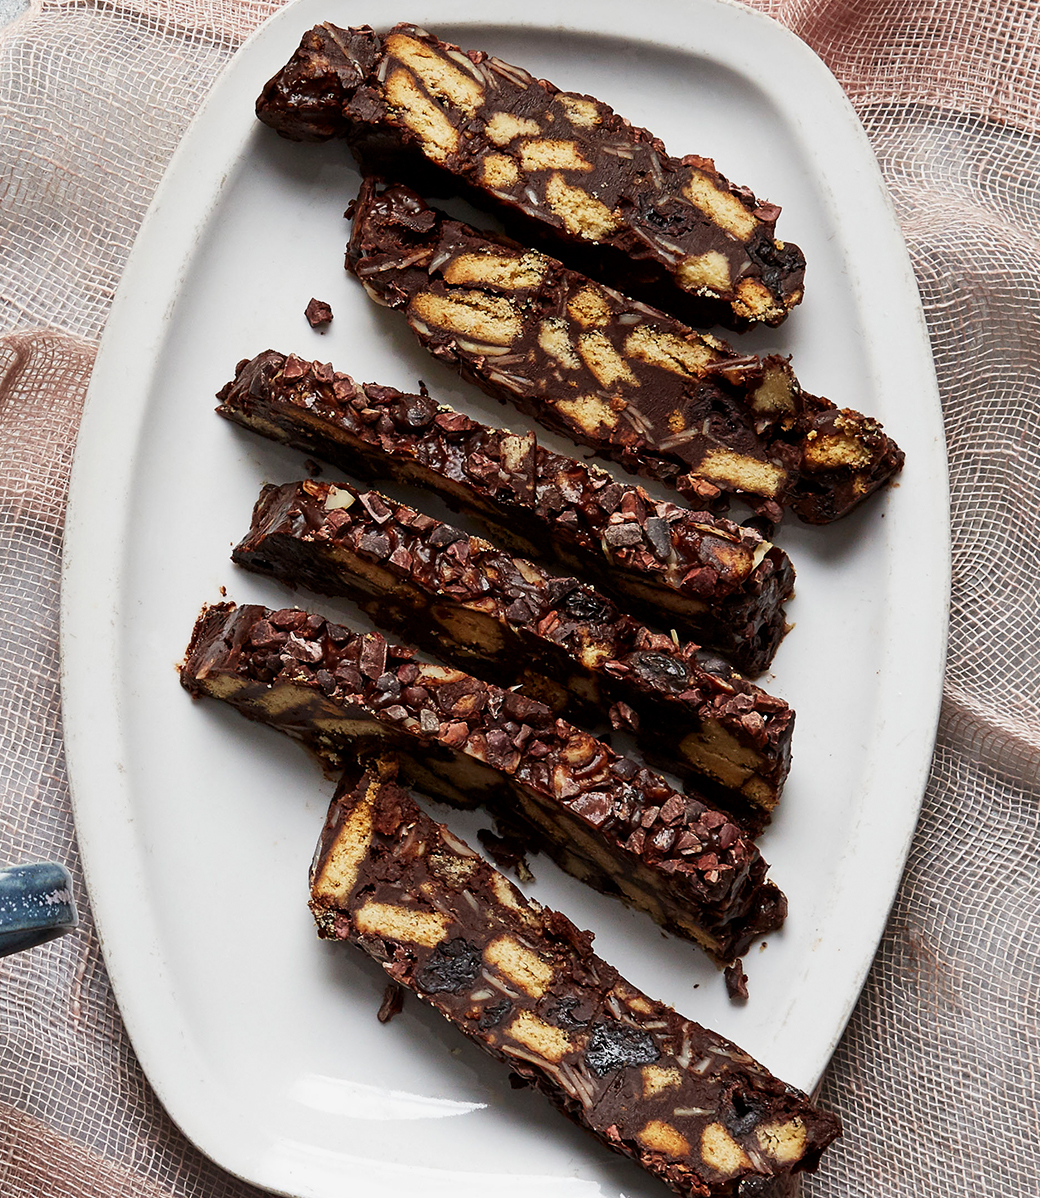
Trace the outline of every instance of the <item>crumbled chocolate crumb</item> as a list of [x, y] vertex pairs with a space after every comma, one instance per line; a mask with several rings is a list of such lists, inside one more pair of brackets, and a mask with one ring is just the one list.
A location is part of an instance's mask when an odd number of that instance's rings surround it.
[[525, 854], [527, 846], [519, 837], [497, 835], [488, 830], [482, 829], [477, 832], [478, 839], [494, 862], [501, 868], [510, 870], [524, 883], [534, 881], [534, 876], [528, 865]]
[[404, 998], [404, 990], [399, 984], [392, 982], [386, 986], [381, 1004], [377, 1013], [377, 1017], [380, 1022], [385, 1024], [402, 1011]]
[[323, 467], [312, 458], [306, 458], [303, 463], [304, 467], [311, 478], [319, 477], [323, 472]]
[[742, 960], [738, 960], [724, 970], [725, 983], [730, 999], [737, 1003], [747, 1001], [748, 997], [747, 976], [743, 968]]
[[305, 310], [305, 316], [310, 326], [323, 332], [326, 331], [320, 326], [326, 326], [333, 320], [333, 313], [329, 303], [312, 297]]

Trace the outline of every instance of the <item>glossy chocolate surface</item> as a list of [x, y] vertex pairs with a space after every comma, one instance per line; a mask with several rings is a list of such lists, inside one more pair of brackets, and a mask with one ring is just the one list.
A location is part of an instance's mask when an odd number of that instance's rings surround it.
[[668, 155], [662, 142], [591, 97], [565, 92], [518, 67], [476, 50], [465, 53], [413, 25], [399, 25], [383, 36], [366, 27], [343, 29], [326, 22], [307, 32], [290, 62], [265, 87], [256, 105], [259, 118], [287, 138], [306, 141], [345, 137], [364, 172], [411, 183], [429, 194], [460, 193], [499, 216], [516, 237], [542, 247], [609, 284], [696, 323], [743, 329], [759, 322], [777, 326], [801, 298], [805, 263], [799, 247], [776, 239], [775, 225], [781, 209], [721, 176], [712, 160], [690, 154], [680, 159]]
[[634, 731], [643, 753], [663, 767], [691, 776], [747, 826], [760, 827], [777, 801], [789, 768], [794, 715], [786, 704], [745, 680], [714, 654], [648, 629], [577, 578], [553, 576], [532, 561], [515, 557], [377, 492], [309, 480], [264, 488], [254, 510], [251, 530], [231, 555], [239, 565], [315, 591], [354, 598], [375, 623], [459, 667], [503, 686], [516, 686], [569, 719], [593, 723], [605, 720]]
[[333, 764], [354, 760], [358, 753], [392, 749], [399, 757], [404, 775], [421, 789], [461, 806], [485, 805], [500, 819], [523, 827], [534, 844], [579, 878], [644, 910], [663, 926], [698, 942], [721, 964], [740, 956], [756, 937], [780, 927], [786, 914], [786, 898], [765, 876], [768, 867], [753, 843], [727, 815], [695, 795], [678, 793], [661, 777], [556, 716], [547, 706], [449, 668], [414, 661], [414, 651], [390, 644], [379, 634], [358, 634], [307, 611], [222, 603], [202, 611], [180, 673], [188, 692], [221, 698], [246, 715], [298, 738]]
[[360, 384], [330, 365], [268, 350], [238, 364], [235, 377], [220, 391], [218, 412], [225, 418], [327, 460], [353, 476], [369, 480], [391, 480], [431, 490], [452, 507], [480, 520], [501, 546], [587, 576], [601, 590], [649, 623], [679, 632], [726, 655], [742, 672], [754, 676], [768, 667], [786, 629], [783, 604], [794, 588], [794, 570], [786, 554], [755, 531], [710, 513], [652, 499], [643, 488], [619, 481], [597, 466], [551, 452], [534, 438], [482, 424], [421, 394], [409, 394], [375, 384]]
[[564, 916], [529, 899], [446, 828], [427, 817], [394, 781], [394, 767], [380, 760], [361, 777], [357, 767], [347, 772], [332, 804], [313, 867], [311, 907], [322, 937], [354, 943], [381, 964], [390, 978], [436, 1009], [478, 1047], [507, 1065], [611, 1149], [632, 1158], [680, 1195], [739, 1198], [776, 1193], [771, 1180], [816, 1167], [823, 1150], [842, 1132], [838, 1118], [814, 1107], [805, 1095], [781, 1082], [740, 1048], [641, 992], [592, 951], [592, 933], [580, 931]]
[[774, 522], [787, 506], [808, 523], [826, 523], [847, 513], [902, 467], [903, 454], [875, 420], [804, 392], [784, 357], [741, 354], [712, 336], [698, 334], [662, 312], [601, 285], [549, 257], [449, 218], [402, 185], [381, 186], [368, 178], [351, 210], [354, 222], [346, 262], [375, 301], [402, 312], [423, 348], [488, 393], [631, 471], [672, 486], [689, 501], [705, 506], [739, 494]]

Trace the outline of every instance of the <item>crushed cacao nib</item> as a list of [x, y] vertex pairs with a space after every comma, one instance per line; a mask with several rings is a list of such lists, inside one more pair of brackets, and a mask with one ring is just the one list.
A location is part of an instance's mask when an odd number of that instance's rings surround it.
[[[768, 666], [787, 627], [782, 605], [794, 588], [794, 571], [786, 554], [754, 532], [706, 511], [693, 511], [653, 499], [640, 487], [616, 482], [598, 466], [552, 453], [536, 443], [535, 438], [480, 424], [427, 398], [372, 384], [361, 385], [337, 371], [330, 383], [317, 377], [320, 365], [268, 351], [238, 366], [237, 377], [221, 390], [219, 413], [230, 420], [311, 453], [356, 476], [419, 485], [487, 526], [496, 542], [524, 556], [550, 559], [570, 573], [578, 563], [589, 580], [624, 608], [724, 653], [745, 675], [759, 674]], [[619, 546], [609, 544], [605, 533], [620, 519], [644, 509], [649, 514], [645, 539]], [[670, 537], [669, 553], [661, 558], [650, 540], [650, 518], [662, 521]]]
[[[779, 324], [802, 298], [805, 261], [797, 246], [774, 236], [780, 207], [727, 180], [709, 159], [689, 153], [679, 159], [668, 155], [661, 141], [588, 96], [568, 93], [520, 68], [473, 50], [467, 53], [412, 25], [402, 24], [380, 36], [367, 27], [344, 29], [325, 23], [307, 32], [291, 61], [265, 87], [255, 106], [259, 118], [287, 138], [306, 141], [345, 137], [365, 175], [384, 175], [438, 194], [458, 193], [496, 214], [519, 240], [548, 249], [611, 286], [668, 309], [688, 321], [736, 328]], [[410, 210], [404, 217], [410, 228], [423, 229], [424, 211]]]
[[[205, 609], [198, 620], [181, 673], [182, 684], [191, 694], [218, 697], [249, 717], [287, 732], [332, 765], [376, 751], [396, 753], [403, 777], [417, 781], [428, 793], [459, 806], [484, 805], [496, 819], [523, 825], [532, 847], [549, 854], [561, 867], [608, 894], [622, 894], [667, 929], [697, 942], [722, 965], [745, 953], [752, 940], [779, 927], [786, 913], [786, 899], [766, 877], [768, 866], [750, 837], [706, 798], [679, 794], [663, 777], [625, 758], [536, 701], [448, 668], [414, 661], [414, 650], [391, 644], [376, 632], [332, 640], [320, 615], [222, 603]], [[262, 622], [295, 630], [281, 652], [251, 646], [251, 629]], [[397, 677], [402, 693], [388, 697], [379, 687], [386, 674]], [[317, 675], [324, 670], [337, 684], [330, 694]], [[435, 718], [438, 731], [425, 731], [424, 713]]]
[[[374, 299], [403, 313], [423, 348], [483, 390], [625, 469], [666, 484], [697, 505], [740, 495], [773, 519], [784, 505], [808, 523], [828, 523], [848, 513], [902, 469], [904, 455], [876, 420], [804, 391], [785, 357], [742, 355], [712, 336], [702, 337], [662, 312], [598, 284], [557, 261], [428, 209], [419, 196], [396, 182], [383, 189], [370, 177], [361, 185], [346, 262]], [[615, 550], [644, 542], [637, 512], [633, 520], [612, 521], [604, 531], [605, 542]], [[420, 210], [435, 212], [429, 232], [417, 236], [402, 218]]]
[[386, 1024], [403, 1010], [404, 990], [399, 984], [392, 982], [386, 986], [381, 1004], [377, 1013], [378, 1022]]
[[[263, 488], [248, 535], [233, 551], [234, 562], [298, 587], [354, 599], [377, 625], [404, 636], [434, 655], [498, 685], [517, 686], [574, 722], [599, 723], [606, 711], [614, 727], [632, 730], [646, 758], [711, 789], [715, 799], [755, 831], [765, 824], [779, 799], [789, 766], [794, 715], [785, 703], [738, 676], [721, 658], [706, 658], [699, 645], [650, 631], [590, 587], [548, 574], [544, 569], [372, 491], [310, 481]], [[495, 763], [505, 763], [522, 745], [498, 732], [487, 743]], [[403, 688], [394, 676], [377, 679], [380, 695], [397, 699]], [[419, 715], [424, 733], [438, 732], [439, 721], [426, 712]], [[719, 662], [714, 672], [704, 667], [706, 659]]]
[[[771, 1074], [737, 1046], [642, 993], [593, 951], [591, 933], [580, 931], [564, 916], [529, 900], [448, 829], [425, 816], [395, 780], [396, 764], [378, 754], [366, 774], [354, 763], [344, 775], [326, 821], [311, 875], [311, 908], [321, 937], [352, 943], [379, 961], [395, 982], [437, 1011], [474, 1045], [508, 1068], [514, 1088], [529, 1084], [609, 1148], [630, 1157], [685, 1198], [735, 1198], [747, 1182], [763, 1177], [777, 1184], [799, 1171], [814, 1169], [827, 1145], [840, 1134], [840, 1122]], [[445, 961], [466, 960], [463, 985], [455, 986], [457, 971], [441, 985]], [[433, 972], [439, 984], [422, 984]]]

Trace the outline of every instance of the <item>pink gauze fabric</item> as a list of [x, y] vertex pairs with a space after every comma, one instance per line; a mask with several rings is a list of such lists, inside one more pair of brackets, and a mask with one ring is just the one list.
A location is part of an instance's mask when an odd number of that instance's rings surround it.
[[[903, 884], [864, 994], [824, 1083], [822, 1098], [846, 1119], [846, 1136], [802, 1189], [813, 1198], [1021, 1195], [1040, 1193], [1040, 1141], [1036, 1129], [1040, 888], [1038, 860], [1040, 613], [1040, 436], [1038, 190], [1040, 178], [1040, 6], [1020, 0], [761, 0], [759, 7], [802, 36], [837, 74], [866, 126], [894, 199], [921, 287], [942, 391], [952, 477], [953, 605], [945, 704], [927, 797]], [[57, 602], [64, 499], [77, 423], [97, 341], [139, 223], [176, 144], [222, 65], [276, 5], [234, 0], [35, 2], [0, 35], [0, 861], [57, 858], [72, 866], [85, 918], [78, 932], [37, 951], [0, 960], [0, 1192], [7, 1198], [192, 1195], [220, 1198], [256, 1193], [206, 1161], [174, 1128], [142, 1076], [114, 1004], [82, 886], [63, 764], [58, 691]]]

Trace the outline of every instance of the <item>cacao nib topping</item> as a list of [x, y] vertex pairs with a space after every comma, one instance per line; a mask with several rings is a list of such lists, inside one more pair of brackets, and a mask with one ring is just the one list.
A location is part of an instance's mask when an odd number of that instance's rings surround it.
[[[721, 517], [652, 500], [641, 488], [617, 483], [598, 467], [551, 453], [534, 440], [481, 424], [439, 406], [426, 395], [410, 395], [374, 384], [358, 385], [346, 375], [334, 371], [332, 384], [321, 381], [325, 366], [269, 351], [239, 365], [237, 378], [221, 390], [219, 414], [269, 436], [277, 436], [360, 477], [417, 482], [475, 518], [490, 524], [495, 537], [527, 554], [540, 554], [565, 564], [569, 571], [579, 559], [593, 583], [628, 609], [729, 654], [747, 675], [766, 669], [786, 628], [781, 606], [793, 587], [793, 570], [787, 557], [774, 546], [761, 553], [762, 538]], [[645, 514], [644, 537], [626, 546], [610, 546], [605, 537], [614, 513]], [[341, 525], [337, 537], [350, 529], [353, 517], [337, 509], [327, 515], [326, 526]], [[718, 538], [737, 548], [721, 558], [712, 547]], [[417, 533], [438, 523], [420, 516]]]
[[[575, 577], [555, 577], [533, 562], [514, 557], [376, 492], [355, 490], [347, 485], [308, 481], [264, 488], [254, 512], [251, 531], [231, 556], [238, 564], [301, 585], [354, 599], [378, 625], [415, 641], [425, 650], [501, 685], [519, 684], [552, 701], [557, 712], [577, 722], [599, 719], [606, 705], [613, 728], [632, 730], [647, 759], [720, 787], [718, 776], [698, 765], [699, 744], [686, 738], [688, 732], [718, 723], [754, 756], [757, 813], [746, 814], [748, 803], [741, 794], [728, 800], [755, 831], [778, 799], [789, 766], [791, 714], [786, 705], [736, 677], [722, 658], [718, 675], [703, 668], [713, 657], [693, 644], [649, 630]], [[493, 732], [487, 741], [493, 764], [504, 765], [521, 745], [511, 733]], [[609, 800], [585, 794], [573, 810], [600, 825], [609, 815]], [[281, 650], [286, 633], [261, 620], [251, 642]], [[496, 621], [500, 631], [484, 638], [477, 629], [460, 636], [450, 615], [454, 606], [464, 623]], [[376, 684], [384, 702], [401, 693], [392, 679], [380, 678]], [[311, 649], [291, 639], [286, 651], [302, 661], [310, 661]], [[439, 722], [431, 711], [418, 716], [423, 733], [437, 732]], [[381, 564], [378, 574], [367, 573], [357, 559]], [[666, 837], [649, 841], [656, 850], [668, 852]], [[311, 616], [307, 631], [318, 634], [321, 618]], [[405, 706], [415, 706], [426, 695], [405, 695]], [[621, 502], [631, 510], [637, 505], [629, 492]], [[327, 669], [318, 681], [329, 694]]]
[[458, 993], [472, 985], [481, 972], [482, 964], [482, 954], [479, 948], [462, 938], [456, 938], [436, 947], [416, 977], [416, 985], [425, 993], [451, 992]]
[[584, 1054], [585, 1063], [600, 1077], [624, 1067], [651, 1064], [659, 1059], [660, 1051], [650, 1034], [616, 1021], [603, 1021], [595, 1023]]
[[645, 526], [646, 536], [652, 547], [656, 556], [662, 561], [667, 560], [672, 549], [671, 533], [667, 521], [660, 516], [652, 516], [647, 519]]
[[[200, 618], [180, 679], [190, 692], [214, 694], [258, 719], [290, 732], [329, 761], [372, 751], [375, 742], [401, 755], [402, 769], [420, 775], [421, 763], [435, 753], [438, 770], [423, 772], [424, 784], [455, 803], [461, 787], [471, 803], [483, 803], [496, 818], [517, 818], [536, 804], [550, 819], [525, 829], [533, 844], [568, 869], [576, 851], [568, 840], [579, 823], [600, 843], [596, 854], [582, 852], [582, 876], [600, 889], [616, 894], [618, 876], [634, 875], [658, 896], [649, 913], [678, 935], [696, 936], [723, 966], [745, 952], [752, 939], [780, 927], [786, 910], [784, 897], [765, 877], [768, 867], [751, 840], [722, 811], [691, 795], [682, 796], [661, 776], [615, 754], [609, 746], [554, 715], [547, 706], [457, 671], [410, 662], [414, 651], [388, 642], [375, 632], [356, 636], [338, 646], [320, 631], [307, 635], [308, 612], [274, 613], [254, 604], [240, 608], [224, 603], [208, 608]], [[249, 629], [259, 620], [300, 626], [292, 635], [307, 660], [257, 649], [249, 645]], [[279, 704], [280, 695], [292, 696], [290, 705]], [[338, 684], [330, 695], [327, 674]]]

